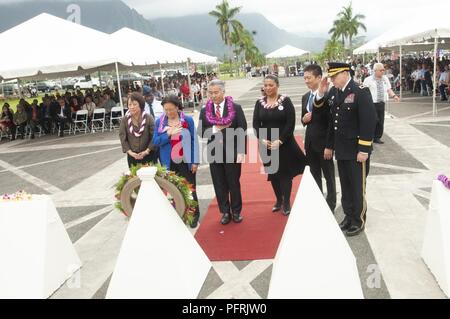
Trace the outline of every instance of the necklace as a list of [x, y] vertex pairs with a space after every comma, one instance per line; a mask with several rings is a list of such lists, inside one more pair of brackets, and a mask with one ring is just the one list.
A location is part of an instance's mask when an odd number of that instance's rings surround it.
[[229, 96], [225, 98], [228, 113], [226, 118], [218, 118], [213, 116], [213, 108], [214, 110], [213, 104], [214, 104], [212, 100], [209, 100], [206, 105], [205, 116], [206, 114], [206, 119], [209, 123], [211, 125], [216, 125], [225, 126], [230, 125], [233, 121], [236, 115], [236, 110], [235, 110], [233, 101], [232, 97]]
[[267, 102], [268, 98], [264, 97], [261, 97], [259, 101], [260, 101], [261, 105], [266, 109], [272, 109], [278, 107], [278, 108], [280, 111], [284, 109], [284, 108], [282, 105], [282, 104], [286, 97], [282, 95], [280, 95], [280, 96], [276, 102], [275, 104], [268, 104]]

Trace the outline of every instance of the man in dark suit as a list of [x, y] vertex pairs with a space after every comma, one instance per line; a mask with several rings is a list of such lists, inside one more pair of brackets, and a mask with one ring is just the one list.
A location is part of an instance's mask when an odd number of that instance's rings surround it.
[[70, 105], [66, 102], [64, 97], [60, 96], [57, 100], [57, 104], [55, 106], [54, 111], [54, 115], [53, 115], [57, 122], [59, 126], [59, 137], [63, 137], [64, 135], [64, 131], [66, 124], [67, 123], [71, 123], [72, 121], [72, 115]]
[[221, 222], [224, 226], [232, 220], [236, 223], [240, 223], [244, 219], [241, 215], [242, 207], [242, 199], [240, 181], [242, 163], [244, 160], [246, 152], [247, 140], [246, 134], [247, 128], [247, 122], [241, 106], [233, 102], [230, 96], [225, 99], [225, 82], [218, 80], [214, 80], [208, 83], [208, 91], [212, 101], [208, 102], [206, 106], [202, 109], [199, 118], [199, 125], [198, 132], [202, 138], [208, 138], [207, 153], [207, 159], [210, 166], [210, 170], [217, 199], [222, 217]]
[[305, 82], [310, 91], [302, 96], [302, 124], [306, 126], [305, 143], [305, 149], [307, 158], [311, 173], [320, 189], [323, 193], [322, 182], [322, 171], [327, 185], [327, 203], [333, 213], [336, 205], [336, 196], [335, 171], [333, 157], [333, 147], [329, 132], [330, 126], [329, 124], [331, 115], [329, 111], [325, 108], [320, 108], [314, 107], [314, 99], [317, 93], [322, 77], [322, 70], [319, 65], [313, 64], [306, 67], [304, 71], [304, 76]]
[[326, 77], [322, 80], [314, 103], [315, 107], [327, 109], [331, 112], [330, 130], [331, 138], [334, 142], [333, 147], [338, 164], [342, 195], [342, 205], [345, 217], [340, 226], [347, 236], [356, 236], [364, 230], [366, 222], [367, 205], [365, 196], [366, 190], [366, 178], [369, 172], [372, 147], [376, 122], [376, 113], [370, 92], [368, 88], [358, 86], [351, 77], [351, 66], [344, 63], [329, 63], [328, 75], [331, 79], [333, 86], [328, 92], [329, 85]]

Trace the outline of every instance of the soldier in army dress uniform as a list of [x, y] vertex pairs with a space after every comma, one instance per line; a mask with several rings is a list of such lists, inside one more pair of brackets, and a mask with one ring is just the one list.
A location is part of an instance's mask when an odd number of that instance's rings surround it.
[[333, 86], [330, 90], [326, 76], [322, 81], [314, 102], [316, 107], [325, 107], [331, 114], [329, 132], [332, 141], [334, 154], [337, 161], [341, 186], [342, 197], [341, 201], [345, 216], [344, 220], [340, 223], [340, 227], [347, 236], [356, 236], [364, 230], [366, 221], [367, 204], [365, 199], [366, 187], [366, 178], [369, 172], [370, 158], [376, 122], [376, 114], [370, 91], [366, 88], [358, 86], [352, 79], [350, 65], [343, 63], [329, 63], [328, 77], [330, 77]]

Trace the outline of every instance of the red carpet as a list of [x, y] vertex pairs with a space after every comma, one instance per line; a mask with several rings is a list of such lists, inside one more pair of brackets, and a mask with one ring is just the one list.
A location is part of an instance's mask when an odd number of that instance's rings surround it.
[[[244, 219], [240, 224], [231, 223], [224, 226], [220, 224], [221, 216], [216, 199], [212, 201], [195, 237], [211, 261], [243, 261], [267, 259], [274, 258], [288, 219], [281, 212], [273, 213], [271, 211], [276, 199], [270, 183], [267, 179], [267, 175], [259, 173], [262, 167], [261, 163], [253, 164], [243, 164], [241, 180], [241, 185], [243, 200], [243, 208], [242, 215]], [[292, 205], [298, 189], [301, 177], [295, 178], [291, 199]], [[303, 146], [302, 138], [296, 137], [298, 144]], [[256, 139], [250, 141], [256, 143]]]

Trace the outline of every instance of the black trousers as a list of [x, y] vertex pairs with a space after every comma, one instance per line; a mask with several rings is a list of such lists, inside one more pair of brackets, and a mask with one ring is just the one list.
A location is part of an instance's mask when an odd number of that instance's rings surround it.
[[342, 200], [342, 205], [345, 216], [345, 219], [349, 220], [353, 226], [361, 227], [365, 225], [366, 221], [367, 205], [365, 196], [366, 192], [366, 179], [369, 173], [370, 163], [370, 158], [364, 163], [360, 163], [355, 160], [338, 160], [338, 167], [341, 186]]
[[324, 160], [324, 152], [319, 152], [315, 151], [311, 146], [306, 149], [306, 154], [311, 173], [315, 180], [318, 186], [323, 194], [322, 177], [322, 172], [326, 181], [327, 189], [327, 196], [326, 200], [331, 210], [334, 211], [336, 204], [336, 188], [335, 173], [334, 160]]
[[375, 139], [379, 139], [383, 136], [384, 130], [385, 110], [385, 104], [386, 103], [383, 102], [379, 103], [374, 103], [375, 108], [377, 116], [377, 121], [375, 131], [375, 136], [374, 134]]
[[272, 177], [271, 181], [272, 187], [276, 196], [277, 204], [282, 204], [285, 211], [291, 209], [290, 200], [292, 189], [293, 179], [289, 177]]
[[213, 163], [209, 165], [216, 196], [219, 206], [220, 212], [223, 214], [227, 213], [240, 214], [242, 210], [242, 200], [240, 180], [242, 164], [232, 163]]
[[128, 165], [130, 169], [131, 167], [131, 166], [139, 164], [148, 164], [152, 162], [152, 153], [150, 153], [150, 154], [146, 156], [141, 160], [137, 160], [129, 155], [127, 154]]
[[439, 87], [440, 94], [441, 96], [441, 100], [447, 100], [447, 95], [446, 93], [447, 85], [443, 84], [442, 83]]
[[[194, 189], [196, 189], [196, 174], [192, 173], [193, 172], [189, 170], [188, 164], [184, 163], [185, 162], [177, 163], [171, 161], [170, 166], [170, 170], [175, 172], [176, 174], [185, 178], [189, 183], [193, 185]], [[198, 203], [198, 199], [196, 191], [192, 193], [194, 201]], [[196, 214], [200, 214], [199, 206], [197, 206]]]

